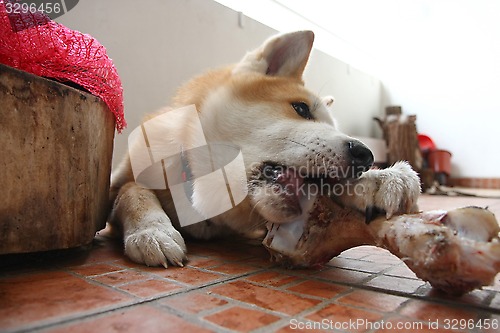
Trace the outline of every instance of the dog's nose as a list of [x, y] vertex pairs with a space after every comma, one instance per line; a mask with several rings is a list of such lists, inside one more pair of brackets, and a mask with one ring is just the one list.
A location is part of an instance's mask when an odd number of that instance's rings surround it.
[[374, 159], [373, 153], [371, 151], [366, 145], [361, 142], [356, 140], [348, 141], [348, 149], [352, 159], [352, 163], [354, 167], [360, 171], [365, 171], [373, 165]]

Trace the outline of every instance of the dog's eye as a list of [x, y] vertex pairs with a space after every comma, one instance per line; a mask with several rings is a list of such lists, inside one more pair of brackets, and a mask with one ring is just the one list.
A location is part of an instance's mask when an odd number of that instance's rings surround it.
[[313, 117], [311, 113], [307, 104], [303, 102], [294, 102], [290, 104], [293, 106], [291, 107], [293, 107], [297, 114], [306, 119], [313, 119]]

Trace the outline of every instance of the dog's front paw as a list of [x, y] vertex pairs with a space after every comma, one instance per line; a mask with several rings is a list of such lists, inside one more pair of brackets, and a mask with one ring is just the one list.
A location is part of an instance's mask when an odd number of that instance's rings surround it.
[[134, 231], [127, 235], [124, 240], [125, 252], [128, 257], [135, 262], [152, 266], [163, 266], [167, 269], [169, 263], [182, 267], [186, 257], [187, 250], [182, 235], [169, 223], [166, 225], [155, 223], [145, 228], [141, 228]]
[[417, 174], [407, 162], [397, 162], [391, 167], [381, 170], [373, 170], [372, 179], [375, 183], [373, 197], [373, 202], [367, 208], [372, 206], [385, 211], [387, 219], [396, 214], [412, 213], [417, 211], [417, 202], [420, 192], [420, 180]]

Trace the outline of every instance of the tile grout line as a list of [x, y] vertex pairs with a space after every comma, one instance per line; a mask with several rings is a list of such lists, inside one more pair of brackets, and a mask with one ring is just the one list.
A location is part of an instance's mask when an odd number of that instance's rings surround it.
[[[474, 304], [457, 303], [452, 300], [423, 295], [423, 289], [427, 289], [426, 285], [422, 285], [415, 291], [411, 293], [398, 292], [393, 290], [364, 285], [368, 282], [383, 275], [398, 265], [393, 265], [377, 272], [370, 272], [368, 276], [362, 280], [361, 284], [355, 284], [327, 279], [299, 272], [287, 271], [292, 276], [298, 277], [298, 281], [292, 281], [283, 285], [277, 286], [265, 285], [256, 281], [246, 280], [245, 277], [271, 271], [284, 274], [275, 267], [256, 268], [252, 271], [238, 274], [224, 273], [213, 271], [206, 267], [189, 266], [193, 269], [211, 273], [217, 273], [222, 278], [195, 286], [161, 276], [154, 273], [141, 271], [139, 267], [125, 267], [117, 271], [87, 276], [74, 272], [68, 266], [52, 267], [46, 271], [62, 271], [77, 277], [90, 283], [127, 295], [135, 303], [111, 308], [107, 310], [72, 318], [68, 317], [66, 321], [54, 322], [41, 327], [51, 327], [79, 321], [94, 316], [100, 316], [115, 311], [132, 307], [138, 305], [150, 303], [156, 305], [155, 302], [185, 293], [189, 293], [196, 290], [206, 290], [218, 285], [223, 285], [239, 279], [245, 280], [252, 284], [267, 288], [314, 299], [319, 296], [298, 293], [285, 289], [307, 281], [317, 281], [326, 282], [348, 287], [348, 291], [343, 292], [345, 296], [355, 290], [371, 290], [383, 294], [399, 296], [407, 299], [394, 311], [399, 311], [403, 306], [415, 299], [430, 303], [447, 305], [456, 308], [465, 308], [469, 311], [472, 306], [474, 312], [484, 315], [491, 315], [497, 313], [495, 308], [484, 308], [480, 305]], [[180, 286], [185, 284], [186, 288], [163, 295], [145, 299], [122, 290], [118, 287], [150, 279], [171, 282]], [[92, 279], [91, 276], [101, 276], [126, 270], [139, 272], [145, 276], [145, 280], [134, 281], [117, 285], [109, 285]], [[302, 316], [312, 313], [316, 307], [320, 308], [330, 304], [334, 304], [342, 295], [342, 293], [331, 298], [324, 299], [314, 307], [311, 307], [294, 316]], [[280, 320], [264, 327], [277, 326], [293, 316], [283, 317], [283, 313], [255, 306], [256, 309], [279, 316]], [[242, 302], [231, 298], [226, 298], [231, 301], [229, 305], [223, 305], [224, 309], [219, 308], [212, 313], [216, 313], [230, 307], [232, 303], [236, 303], [247, 308], [253, 308], [251, 303]], [[487, 296], [481, 303], [489, 302], [500, 293], [494, 290], [488, 290]], [[113, 261], [107, 261], [88, 264], [102, 264], [115, 263], [111, 266], [121, 265]], [[365, 272], [355, 268], [339, 267], [342, 269], [360, 272]], [[396, 275], [396, 277], [403, 279], [415, 280], [416, 279]], [[329, 266], [328, 270], [340, 268], [335, 266]], [[226, 296], [216, 294], [218, 299]], [[31, 330], [37, 330], [36, 326]], [[405, 317], [398, 312], [391, 312], [399, 314]], [[216, 267], [221, 265], [212, 265]], [[487, 313], [483, 313], [485, 309]]]
[[[284, 327], [285, 324], [290, 324], [291, 319], [295, 319], [299, 320], [305, 316], [313, 313], [324, 308], [329, 305], [334, 304], [351, 307], [356, 309], [383, 314], [385, 313], [373, 309], [359, 306], [345, 304], [337, 301], [341, 298], [361, 288], [347, 287], [345, 291], [339, 293], [333, 297], [327, 298], [307, 294], [303, 294], [282, 288], [285, 286], [274, 287], [276, 286], [263, 285], [257, 282], [249, 280], [244, 280], [250, 283], [259, 286], [261, 286], [278, 291], [284, 292], [306, 298], [314, 299], [319, 301], [319, 303], [293, 315], [290, 315], [276, 310], [272, 310], [253, 304], [251, 306], [265, 313], [271, 314], [280, 317], [281, 319], [274, 323], [251, 331], [256, 333], [260, 332], [264, 333], [269, 331], [269, 329], [276, 329]], [[233, 303], [246, 305], [247, 308], [250, 304], [227, 296], [216, 294], [221, 298]], [[310, 281], [310, 279], [302, 279], [295, 283], [292, 282], [287, 285], [295, 285], [306, 281]], [[218, 310], [213, 312], [220, 312]], [[308, 320], [309, 321], [315, 321], [313, 320]]]
[[[227, 304], [218, 307], [213, 309], [204, 310], [196, 313], [196, 318], [206, 321], [205, 317], [222, 312], [229, 309], [233, 308], [236, 306], [243, 308], [252, 310], [256, 310], [266, 314], [272, 315], [279, 318], [276, 322], [250, 331], [250, 332], [259, 331], [260, 329], [264, 329], [263, 333], [264, 332], [269, 332], [270, 327], [287, 319], [292, 316], [281, 312], [260, 307], [260, 306], [242, 301], [226, 296], [207, 292], [207, 294], [217, 298], [223, 300], [227, 301]], [[189, 316], [194, 316], [191, 314], [185, 315], [184, 313], [177, 310], [167, 305], [161, 304], [156, 304], [159, 306], [168, 308], [168, 310], [173, 312], [177, 315], [184, 318], [189, 318]], [[237, 332], [212, 323], [212, 325], [216, 325], [218, 329], [216, 332], [220, 331], [220, 327], [221, 328], [230, 332]], [[207, 289], [212, 286], [207, 286], [202, 289]], [[281, 326], [276, 327], [280, 328]]]
[[[162, 311], [165, 311], [175, 316], [186, 320], [191, 323], [197, 323], [200, 327], [204, 328], [208, 328], [216, 332], [222, 332], [222, 333], [226, 332], [230, 333], [235, 331], [229, 330], [216, 324], [204, 319], [204, 318], [199, 316], [198, 317], [199, 313], [193, 314], [181, 312], [174, 308], [167, 305], [161, 304], [157, 302], [154, 302], [150, 305], [153, 307], [158, 308]], [[231, 308], [229, 303], [218, 308]], [[215, 310], [214, 313], [218, 313]]]
[[[426, 327], [430, 320], [425, 320], [417, 318], [413, 318], [407, 315], [402, 314], [401, 311], [411, 303], [414, 300], [410, 298], [408, 300], [402, 303], [392, 312], [388, 313], [389, 319], [391, 315], [396, 314], [401, 317], [410, 321], [415, 322], [422, 323]], [[462, 309], [473, 312], [475, 316], [474, 320], [477, 321], [480, 315], [485, 312], [480, 309], [472, 309], [465, 307], [457, 306], [457, 304], [452, 304], [452, 308], [458, 309], [456, 308]], [[440, 304], [442, 303], [425, 300], [425, 302], [435, 304]], [[444, 329], [444, 325], [443, 323], [439, 325], [439, 329]], [[470, 332], [474, 332], [477, 330], [469, 331]], [[488, 315], [491, 316], [491, 313]]]
[[[361, 280], [360, 284], [333, 280], [313, 275], [308, 275], [301, 273], [296, 273], [292, 270], [289, 272], [293, 275], [308, 280], [317, 280], [323, 282], [335, 283], [343, 286], [352, 287], [360, 289], [413, 299], [428, 301], [438, 304], [450, 305], [454, 307], [472, 308], [483, 311], [487, 311], [496, 314], [500, 313], [500, 309], [493, 308], [486, 305], [477, 304], [457, 303], [456, 300], [447, 300], [442, 298], [423, 295], [424, 294], [419, 294], [419, 290], [423, 289], [432, 288], [429, 283], [419, 278], [410, 278], [402, 276], [394, 276], [403, 279], [421, 281], [425, 282], [425, 284], [421, 286], [413, 293], [409, 293], [365, 285], [366, 283], [380, 276], [385, 276], [385, 273], [395, 266], [392, 266], [384, 269], [376, 273], [372, 273], [348, 268], [334, 266], [330, 266], [330, 269], [339, 268], [352, 271], [366, 273], [371, 275]], [[491, 292], [487, 299], [494, 298], [499, 293], [492, 291]], [[278, 269], [275, 268], [270, 270], [280, 273]], [[487, 303], [483, 300], [483, 304]]]
[[[384, 316], [380, 319], [373, 322], [377, 322], [394, 312], [387, 312], [375, 310], [376, 309], [356, 305], [339, 302], [339, 299], [348, 295], [358, 290], [363, 290], [365, 289], [354, 287], [349, 287], [344, 291], [339, 293], [333, 297], [329, 298], [324, 298], [323, 301], [319, 303], [315, 306], [309, 308], [295, 315], [284, 318], [278, 322], [251, 332], [254, 333], [263, 333], [268, 332], [269, 329], [276, 329], [286, 327], [287, 323], [289, 328], [292, 319], [297, 319], [298, 321], [305, 322], [309, 321], [312, 322], [318, 322], [312, 319], [307, 319], [305, 316], [312, 314], [330, 305], [334, 305], [345, 306], [353, 308], [358, 310], [371, 312], [381, 314]], [[406, 299], [405, 303], [411, 300], [407, 296]]]
[[[400, 310], [406, 306], [406, 305], [412, 301], [412, 299], [408, 297], [405, 301], [400, 304], [397, 308], [392, 311], [385, 313], [383, 317], [379, 320], [376, 322], [381, 322], [388, 321], [385, 319], [389, 319], [392, 317], [396, 314], [401, 317], [405, 319], [408, 319], [413, 322], [417, 322], [422, 323], [423, 327], [425, 327], [425, 321], [419, 319], [407, 317], [408, 316], [401, 315]], [[375, 328], [371, 329], [365, 333], [375, 333], [379, 330]]]
[[[288, 322], [295, 317], [299, 318], [305, 314], [309, 314], [326, 306], [331, 303], [333, 299], [327, 299], [316, 296], [302, 294], [284, 289], [280, 288], [284, 286], [276, 287], [262, 284], [249, 280], [243, 278], [253, 275], [256, 275], [263, 272], [261, 271], [252, 272], [243, 276], [238, 277], [233, 280], [240, 279], [240, 277], [244, 281], [257, 286], [263, 287], [277, 291], [284, 292], [305, 298], [315, 299], [320, 302], [316, 305], [308, 308], [296, 314], [291, 315], [275, 310], [264, 308], [255, 304], [248, 303], [226, 296], [210, 292], [210, 294], [219, 299], [227, 300], [228, 304], [213, 310], [212, 309], [201, 312], [199, 314], [204, 317], [213, 314], [218, 313], [235, 306], [239, 306], [245, 308], [258, 310], [258, 311], [275, 316], [279, 318], [276, 322], [251, 331], [259, 332], [262, 328], [266, 333], [271, 328], [282, 328], [284, 323]], [[348, 288], [345, 292], [340, 293], [335, 298], [341, 297], [345, 294], [350, 293], [352, 288]], [[200, 291], [207, 290], [215, 286], [213, 285], [208, 285], [200, 288]], [[307, 281], [307, 279], [300, 279], [295, 284], [301, 283]], [[167, 306], [169, 309], [173, 309], [164, 304], [160, 306]], [[294, 283], [292, 282], [286, 285], [294, 285]]]
[[[224, 280], [218, 280], [197, 286], [186, 287], [187, 289], [178, 290], [166, 295], [155, 298], [141, 299], [140, 297], [133, 295], [121, 290], [86, 277], [75, 276], [77, 277], [98, 286], [107, 288], [133, 298], [130, 303], [117, 306], [112, 306], [110, 308], [87, 313], [83, 315], [79, 314], [76, 314], [72, 317], [71, 315], [60, 320], [39, 325], [34, 325], [17, 329], [9, 332], [32, 332], [34, 331], [68, 324], [74, 321], [84, 320], [94, 316], [99, 316], [116, 311], [123, 310], [136, 306], [155, 302], [165, 298], [171, 297], [180, 294], [224, 284], [224, 283], [233, 281], [256, 272], [252, 272], [237, 276], [229, 277]], [[78, 273], [64, 271], [67, 273], [73, 275]], [[257, 272], [263, 272], [266, 269], [263, 269]]]
[[[370, 273], [371, 275], [361, 280], [360, 284], [331, 280], [321, 277], [313, 276], [309, 276], [309, 279], [313, 279], [325, 282], [331, 282], [345, 286], [353, 287], [365, 290], [379, 292], [385, 294], [420, 300], [429, 301], [433, 303], [449, 305], [456, 307], [472, 307], [479, 310], [486, 311], [496, 314], [500, 314], [500, 309], [492, 308], [491, 307], [474, 304], [457, 303], [456, 300], [447, 300], [442, 298], [432, 297], [417, 294], [418, 290], [424, 287], [430, 287], [429, 283], [419, 279], [414, 279], [397, 276], [402, 279], [419, 280], [426, 283], [420, 287], [413, 293], [408, 293], [366, 285], [366, 283], [380, 276], [384, 276], [383, 271], [390, 269], [388, 268], [378, 273]], [[366, 273], [367, 272], [356, 270], [357, 269], [342, 268], [348, 270]], [[303, 273], [298, 276], [304, 277]], [[496, 297], [492, 293], [492, 297]]]

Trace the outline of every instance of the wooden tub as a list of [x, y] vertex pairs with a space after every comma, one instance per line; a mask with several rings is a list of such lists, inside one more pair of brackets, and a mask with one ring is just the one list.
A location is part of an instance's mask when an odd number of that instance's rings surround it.
[[77, 247], [91, 243], [96, 231], [104, 227], [109, 208], [108, 197], [115, 125], [113, 116], [103, 101], [95, 96], [77, 89], [15, 69], [0, 64], [0, 254], [30, 252]]

